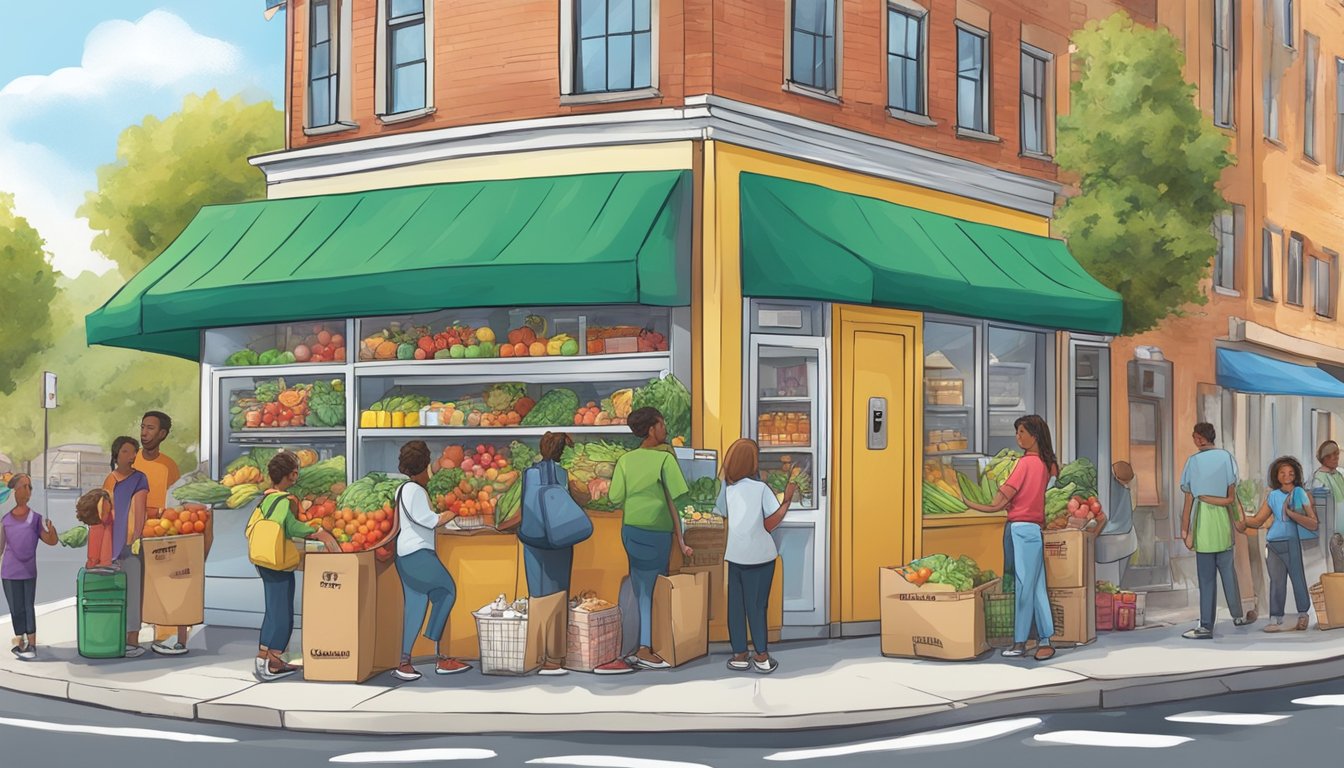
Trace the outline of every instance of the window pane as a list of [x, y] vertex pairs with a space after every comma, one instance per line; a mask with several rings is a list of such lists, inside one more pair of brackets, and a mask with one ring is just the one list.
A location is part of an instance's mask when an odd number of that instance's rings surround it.
[[426, 68], [424, 62], [399, 67], [395, 70], [393, 78], [393, 88], [392, 109], [393, 113], [398, 113], [425, 108], [425, 80]]
[[607, 88], [612, 91], [629, 90], [632, 86], [632, 75], [633, 59], [632, 38], [628, 35], [615, 35], [607, 38], [608, 47], [607, 52]]
[[634, 35], [634, 68], [635, 69], [633, 88], [647, 88], [651, 86], [651, 32], [641, 32]]
[[324, 42], [312, 46], [311, 50], [310, 69], [310, 78], [320, 78], [325, 77], [330, 74], [330, 42]]
[[615, 33], [626, 33], [631, 32], [634, 18], [633, 0], [608, 0], [607, 29], [608, 34]]
[[598, 92], [606, 90], [606, 43], [605, 38], [600, 36], [594, 39], [583, 40], [581, 44], [579, 73], [580, 77], [579, 90], [583, 92]]
[[834, 91], [836, 82], [835, 69], [835, 39], [832, 35], [824, 39], [821, 72], [818, 87], [828, 91]]
[[1273, 237], [1270, 230], [1264, 229], [1262, 234], [1261, 278], [1262, 284], [1261, 297], [1269, 299], [1273, 299]]
[[325, 2], [313, 4], [312, 11], [312, 41], [314, 44], [326, 41], [330, 39], [330, 28], [329, 5]]
[[904, 108], [908, 111], [922, 114], [924, 110], [921, 101], [922, 84], [920, 80], [920, 70], [913, 62], [906, 62], [905, 69], [905, 91]]
[[825, 31], [825, 20], [827, 0], [794, 0], [794, 30], [801, 30], [820, 34]]
[[390, 0], [390, 4], [389, 19], [396, 19], [401, 17], [423, 13], [423, 0]]
[[978, 86], [975, 81], [964, 79], [958, 79], [958, 125], [962, 127], [979, 130], [979, 102]]
[[958, 73], [962, 75], [978, 77], [980, 64], [980, 38], [964, 30], [958, 29]]
[[312, 80], [310, 87], [309, 119], [312, 127], [323, 126], [333, 123], [331, 104], [326, 78]]
[[651, 31], [651, 25], [650, 15], [651, 9], [651, 0], [634, 0], [635, 6], [634, 13], [635, 21], [634, 26], [637, 31]]
[[921, 28], [924, 20], [907, 17], [906, 34], [906, 49], [907, 55], [914, 57], [918, 57], [921, 47]]
[[888, 34], [888, 53], [909, 54], [908, 37], [909, 17], [893, 9], [888, 12], [889, 27]]
[[1025, 94], [1035, 95], [1037, 91], [1036, 88], [1036, 77], [1035, 58], [1024, 52], [1021, 56], [1021, 66], [1022, 92]]
[[579, 16], [581, 37], [586, 38], [604, 35], [606, 28], [606, 0], [578, 0], [580, 5]]
[[392, 33], [392, 53], [394, 65], [425, 59], [425, 37], [423, 24], [413, 24], [403, 28], [394, 29]]
[[1042, 153], [1040, 119], [1038, 109], [1038, 102], [1030, 96], [1024, 95], [1022, 99], [1023, 121], [1023, 146], [1027, 151]]
[[814, 55], [812, 37], [804, 33], [795, 31], [792, 40], [792, 52], [791, 79], [802, 84], [812, 84], [811, 74], [813, 66]]

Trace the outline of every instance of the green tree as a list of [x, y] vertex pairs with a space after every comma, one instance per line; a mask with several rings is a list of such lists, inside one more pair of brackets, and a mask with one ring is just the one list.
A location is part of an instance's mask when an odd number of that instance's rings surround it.
[[[15, 214], [13, 195], [0, 192], [0, 265], [5, 270], [0, 285], [0, 338], [6, 341], [0, 344], [0, 394], [13, 394], [37, 356], [51, 346], [53, 336], [51, 307], [56, 295], [56, 278], [49, 262], [44, 240], [26, 219]], [[35, 388], [29, 394], [29, 409], [36, 407], [40, 391]]]
[[225, 101], [215, 90], [201, 96], [187, 96], [181, 110], [162, 120], [152, 116], [122, 132], [118, 140], [117, 161], [97, 169], [98, 191], [88, 193], [78, 212], [98, 234], [92, 245], [115, 262], [123, 275], [129, 277], [158, 255], [176, 238], [203, 205], [232, 203], [264, 197], [264, 176], [247, 162], [247, 157], [283, 147], [283, 113], [270, 102], [249, 103], [239, 95]]
[[1136, 24], [1121, 11], [1104, 20], [1090, 22], [1074, 36], [1080, 77], [1072, 84], [1070, 114], [1060, 119], [1057, 160], [1063, 170], [1077, 176], [1081, 192], [1069, 199], [1056, 214], [1057, 231], [1068, 239], [1070, 249], [1085, 269], [1124, 298], [1123, 334], [1136, 334], [1155, 327], [1167, 316], [1181, 314], [1184, 306], [1207, 303], [1199, 283], [1207, 274], [1216, 246], [1210, 225], [1227, 204], [1216, 185], [1222, 170], [1236, 161], [1227, 151], [1227, 139], [1195, 105], [1195, 87], [1183, 80], [1180, 42], [1169, 32]]

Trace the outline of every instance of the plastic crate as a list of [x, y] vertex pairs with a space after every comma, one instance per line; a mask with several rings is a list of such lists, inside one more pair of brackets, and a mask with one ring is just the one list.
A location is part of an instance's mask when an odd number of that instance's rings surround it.
[[1015, 594], [1000, 592], [991, 593], [987, 592], [984, 596], [985, 602], [986, 636], [990, 646], [995, 648], [1010, 646], [1013, 642], [1015, 615]]
[[602, 665], [616, 660], [621, 654], [622, 622], [619, 606], [600, 611], [591, 612], [569, 609], [565, 668], [577, 671], [591, 671]]
[[479, 643], [481, 670], [483, 674], [504, 675], [523, 675], [540, 665], [528, 666], [527, 653], [528, 623], [526, 617], [510, 618], [475, 615]]

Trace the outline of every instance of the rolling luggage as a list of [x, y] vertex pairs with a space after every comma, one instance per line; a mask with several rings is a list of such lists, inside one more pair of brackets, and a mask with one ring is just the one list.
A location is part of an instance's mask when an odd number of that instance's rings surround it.
[[127, 582], [125, 573], [105, 569], [90, 570], [81, 568], [77, 578], [77, 635], [78, 651], [81, 656], [94, 659], [117, 658], [124, 656], [126, 644], [126, 616]]

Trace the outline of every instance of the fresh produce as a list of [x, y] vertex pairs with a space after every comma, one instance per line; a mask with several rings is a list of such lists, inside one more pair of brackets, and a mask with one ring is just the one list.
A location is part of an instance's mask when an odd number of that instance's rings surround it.
[[526, 385], [519, 383], [500, 383], [489, 386], [483, 394], [483, 399], [487, 408], [495, 412], [507, 412], [514, 409], [516, 403], [526, 395]]
[[205, 472], [195, 472], [183, 478], [181, 482], [172, 492], [172, 497], [181, 502], [192, 502], [202, 504], [221, 504], [227, 501], [233, 493], [231, 488], [213, 480]]
[[677, 498], [674, 502], [675, 506], [682, 509], [689, 507], [709, 515], [716, 507], [722, 482], [715, 477], [708, 476], [689, 482], [689, 492]]
[[229, 499], [225, 502], [225, 506], [231, 509], [238, 509], [259, 496], [263, 493], [263, 487], [257, 484], [246, 483], [233, 486], [231, 492]]
[[239, 485], [251, 483], [252, 484], [260, 484], [264, 482], [266, 478], [263, 472], [255, 466], [250, 464], [241, 467], [223, 477], [220, 484], [228, 488], [233, 488]]
[[1065, 485], [1059, 485], [1046, 491], [1045, 496], [1045, 507], [1046, 524], [1049, 528], [1055, 520], [1061, 517], [1067, 517], [1069, 501], [1078, 488], [1072, 483]]
[[515, 470], [521, 472], [541, 460], [539, 452], [535, 451], [525, 444], [519, 441], [515, 441], [510, 444], [508, 451], [510, 459], [510, 466]]
[[345, 339], [341, 333], [332, 331], [324, 325], [319, 324], [312, 327], [311, 333], [306, 336], [295, 335], [286, 342], [288, 349], [271, 348], [259, 354], [251, 348], [245, 348], [234, 353], [227, 358], [225, 365], [230, 366], [281, 365], [299, 363], [319, 363], [346, 360]]
[[475, 517], [495, 514], [498, 498], [519, 481], [521, 475], [519, 470], [511, 468], [509, 456], [492, 445], [480, 444], [469, 457], [460, 447], [450, 453], [446, 448], [444, 457], [440, 459], [440, 471], [431, 477], [429, 489], [431, 502], [439, 511], [451, 511], [462, 517]]
[[464, 471], [455, 467], [451, 469], [441, 469], [432, 475], [427, 486], [427, 490], [431, 500], [438, 506], [441, 497], [445, 497], [453, 492], [464, 479]]
[[934, 554], [912, 562], [898, 570], [910, 583], [922, 586], [927, 583], [943, 584], [951, 586], [959, 592], [969, 591], [975, 587], [991, 582], [998, 577], [991, 571], [981, 570], [972, 558], [965, 556], [954, 558], [941, 554]]
[[673, 445], [683, 445], [690, 437], [691, 415], [691, 398], [689, 390], [673, 375], [669, 374], [665, 377], [651, 380], [649, 384], [634, 391], [632, 399], [632, 408], [654, 407], [663, 415], [667, 427], [668, 434], [673, 440]]
[[188, 507], [166, 509], [159, 512], [151, 511], [142, 532], [142, 537], [151, 538], [204, 533], [210, 527], [211, 513], [207, 508], [199, 506], [186, 506]]
[[1096, 582], [1096, 592], [1105, 594], [1118, 595], [1121, 590], [1114, 584], [1108, 581], [1102, 581], [1100, 580]]
[[576, 501], [587, 508], [596, 511], [614, 511], [618, 507], [608, 499], [610, 479], [614, 476], [616, 461], [629, 450], [621, 445], [604, 441], [593, 441], [574, 445], [565, 449], [560, 462], [569, 475], [570, 489]]
[[497, 528], [520, 512], [521, 500], [522, 482], [514, 482], [499, 500], [495, 507], [494, 518], [494, 523]]
[[259, 364], [259, 354], [250, 349], [243, 349], [234, 353], [227, 358], [225, 362], [225, 366], [254, 366]]
[[288, 386], [283, 379], [260, 381], [256, 386], [253, 398], [237, 398], [230, 410], [232, 427], [254, 429], [285, 427], [336, 427], [345, 425], [345, 401], [342, 380], [336, 380]]
[[386, 412], [393, 413], [397, 412], [406, 413], [417, 412], [431, 403], [430, 398], [419, 395], [403, 395], [384, 398], [370, 406], [368, 410], [376, 412]]
[[628, 416], [633, 409], [633, 402], [634, 390], [626, 388], [615, 392], [609, 397], [602, 401], [602, 409], [613, 417], [613, 423], [625, 423]]
[[320, 380], [311, 385], [307, 399], [308, 413], [306, 421], [307, 426], [322, 428], [344, 427], [346, 419], [346, 403], [343, 380], [335, 379], [329, 382]]
[[579, 406], [578, 395], [571, 390], [564, 388], [557, 388], [547, 391], [521, 422], [521, 426], [563, 426], [572, 425], [574, 415]]
[[73, 548], [81, 547], [85, 545], [88, 538], [89, 532], [87, 527], [81, 525], [72, 528], [62, 533], [58, 536], [58, 540], [61, 545], [66, 547]]
[[397, 489], [404, 480], [390, 478], [383, 473], [373, 472], [351, 484], [342, 492], [337, 500], [337, 505], [340, 510], [350, 510], [356, 512], [370, 512], [385, 507], [390, 508]]
[[[359, 510], [326, 500], [310, 505], [301, 516], [304, 522], [320, 526], [331, 533], [340, 545], [342, 552], [357, 552], [382, 548], [394, 525], [395, 513], [392, 507], [392, 497], [380, 505], [366, 510]], [[391, 491], [395, 495], [395, 485]]]
[[1058, 477], [1058, 485], [1073, 484], [1077, 487], [1078, 494], [1087, 497], [1095, 495], [1097, 491], [1098, 475], [1097, 467], [1088, 458], [1080, 458], [1062, 467]]
[[574, 415], [573, 422], [575, 426], [606, 426], [625, 423], [625, 419], [617, 419], [609, 412], [595, 402], [590, 402], [579, 408]]
[[936, 486], [948, 494], [959, 499], [972, 500], [959, 485], [963, 476], [937, 460], [931, 460], [924, 463], [924, 481]]
[[923, 497], [922, 510], [924, 515], [935, 515], [958, 514], [967, 512], [968, 508], [962, 500], [927, 481], [923, 481]]
[[289, 492], [298, 498], [313, 498], [328, 494], [338, 495], [345, 490], [346, 461], [344, 456], [337, 456], [328, 460], [315, 463], [301, 469], [296, 483]]
[[687, 505], [680, 508], [679, 514], [683, 522], [683, 527], [723, 527], [726, 523], [725, 518], [713, 512], [709, 508], [699, 507], [695, 505]]
[[800, 466], [795, 467], [791, 455], [784, 455], [780, 457], [781, 469], [766, 471], [764, 480], [781, 502], [787, 486], [790, 480], [797, 486], [799, 497], [810, 498], [812, 491], [810, 473], [806, 472]]

